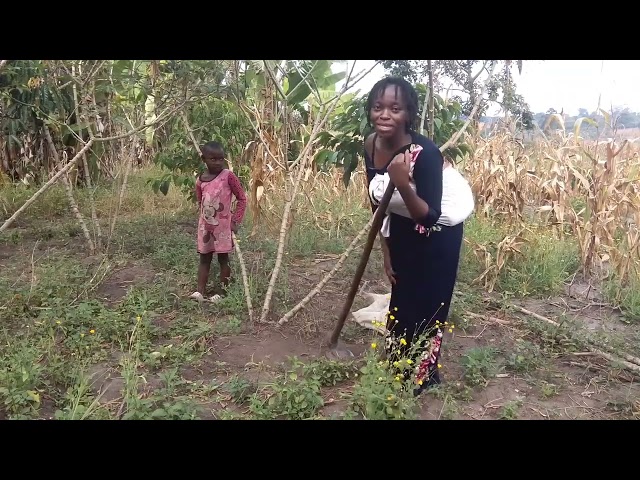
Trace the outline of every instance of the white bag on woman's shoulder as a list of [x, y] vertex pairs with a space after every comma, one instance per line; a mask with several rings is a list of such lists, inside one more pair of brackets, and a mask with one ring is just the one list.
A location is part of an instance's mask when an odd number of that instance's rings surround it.
[[451, 166], [447, 166], [443, 171], [443, 191], [441, 203], [441, 214], [436, 224], [447, 226], [455, 226], [463, 222], [473, 213], [475, 206], [472, 190], [468, 182], [459, 171]]
[[[463, 222], [473, 213], [475, 206], [472, 190], [467, 180], [453, 166], [446, 166], [443, 171], [443, 191], [441, 203], [441, 214], [437, 224], [444, 226], [454, 226]], [[412, 218], [399, 192], [395, 189], [389, 204], [381, 230], [384, 237], [389, 237], [389, 213], [394, 213], [409, 218]], [[376, 174], [369, 186], [369, 195], [374, 204], [379, 204], [390, 181], [388, 174]], [[412, 179], [409, 186], [416, 192], [416, 186]]]

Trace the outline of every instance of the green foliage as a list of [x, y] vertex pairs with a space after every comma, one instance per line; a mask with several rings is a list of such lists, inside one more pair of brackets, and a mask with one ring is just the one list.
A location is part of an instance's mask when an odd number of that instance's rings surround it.
[[[361, 367], [359, 376], [351, 397], [349, 409], [351, 413], [362, 417], [368, 420], [410, 420], [416, 418], [417, 410], [417, 402], [413, 394], [414, 385], [408, 379], [412, 376], [413, 367], [407, 364], [407, 358], [394, 358], [382, 361], [375, 352], [371, 351], [367, 354], [365, 365]], [[401, 363], [402, 367], [398, 367]]]
[[317, 381], [324, 387], [333, 386], [350, 379], [354, 378], [359, 370], [353, 362], [332, 361], [323, 359], [320, 359], [313, 362], [305, 364], [294, 360], [294, 366], [301, 366], [304, 377]]
[[426, 61], [418, 60], [382, 60], [382, 64], [385, 69], [390, 75], [404, 78], [408, 81], [413, 82], [417, 82], [421, 76], [425, 74], [426, 65]]
[[[30, 137], [31, 144], [40, 135], [45, 124], [50, 125], [54, 122], [64, 122], [67, 118], [69, 126], [63, 132], [63, 142], [69, 143], [71, 134], [80, 129], [75, 120], [71, 87], [59, 88], [52, 76], [53, 74], [49, 62], [38, 60], [21, 60], [8, 63], [0, 74], [0, 109], [3, 113], [0, 119], [0, 133], [7, 138], [8, 148], [19, 149], [27, 148], [26, 137]], [[32, 162], [18, 162], [21, 164], [9, 165], [15, 176], [22, 177], [29, 174], [38, 179], [39, 174], [39, 166]]]
[[[189, 123], [200, 145], [213, 140], [219, 141], [224, 147], [227, 157], [232, 161], [240, 158], [245, 146], [253, 137], [253, 130], [247, 119], [239, 110], [235, 101], [220, 99], [214, 99], [209, 102], [204, 102], [196, 104], [189, 113]], [[162, 176], [148, 181], [156, 193], [161, 192], [166, 195], [172, 183], [188, 195], [190, 199], [195, 200], [195, 182], [197, 175], [204, 172], [205, 167], [193, 145], [191, 140], [181, 119], [176, 119], [173, 123], [164, 148], [160, 150], [154, 160], [159, 165], [168, 172]]]
[[300, 378], [296, 372], [288, 372], [285, 377], [270, 385], [268, 398], [261, 398], [255, 394], [251, 399], [250, 409], [257, 419], [311, 419], [325, 403], [320, 393], [321, 385], [319, 381], [313, 378]]
[[[434, 136], [433, 141], [439, 146], [443, 145], [458, 131], [462, 128], [464, 121], [462, 118], [462, 107], [460, 103], [452, 101], [445, 101], [439, 94], [434, 94]], [[443, 153], [445, 157], [455, 162], [459, 161], [472, 151], [470, 146], [464, 142], [460, 142], [456, 145], [448, 148]], [[423, 84], [419, 84], [415, 86], [418, 96], [421, 107], [426, 100], [428, 88]], [[424, 134], [427, 134], [429, 122], [428, 111], [422, 126], [424, 130]], [[470, 125], [466, 132], [471, 132]]]
[[365, 98], [357, 98], [332, 120], [331, 129], [321, 132], [318, 138], [318, 143], [324, 147], [316, 153], [315, 160], [317, 167], [324, 170], [330, 167], [340, 166], [344, 167], [344, 176], [345, 184], [348, 185], [351, 174], [357, 167], [363, 146], [363, 140], [370, 130], [368, 123]]
[[475, 347], [470, 349], [463, 355], [462, 364], [464, 368], [464, 378], [471, 386], [486, 385], [489, 381], [499, 371], [499, 366], [497, 361], [498, 349], [493, 347]]

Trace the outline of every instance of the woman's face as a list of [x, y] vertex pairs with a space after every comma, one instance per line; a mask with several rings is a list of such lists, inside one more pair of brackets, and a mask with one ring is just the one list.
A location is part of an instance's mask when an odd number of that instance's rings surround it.
[[382, 137], [391, 138], [404, 134], [406, 131], [406, 126], [408, 122], [408, 114], [405, 100], [402, 95], [402, 91], [396, 85], [389, 85], [375, 101], [370, 112], [370, 120], [373, 125], [378, 136]]

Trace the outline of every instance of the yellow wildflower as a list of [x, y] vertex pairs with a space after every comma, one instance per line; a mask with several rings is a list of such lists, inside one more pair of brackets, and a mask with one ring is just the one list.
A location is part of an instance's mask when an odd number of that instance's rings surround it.
[[419, 380], [417, 383], [419, 384], [417, 385], [422, 385], [423, 384], [423, 380]]
[[454, 332], [453, 331], [451, 328], [447, 331], [450, 333]]
[[60, 325], [61, 323], [61, 321], [59, 320], [55, 322], [57, 323], [55, 324]]
[[393, 310], [397, 312], [398, 310], [397, 306], [396, 308], [395, 306]]
[[410, 365], [414, 362], [410, 359], [407, 359], [406, 362], [409, 366]]
[[438, 363], [437, 367], [440, 368], [442, 368], [442, 365]]
[[93, 329], [92, 329], [88, 332], [91, 334], [95, 334], [95, 330]]
[[391, 320], [395, 320], [395, 316], [394, 315], [390, 315], [389, 317]]
[[394, 361], [393, 364], [394, 367], [397, 368], [401, 365], [400, 364], [398, 361]]
[[372, 349], [376, 349], [377, 347], [377, 343], [373, 342], [372, 344], [371, 342], [371, 347]]
[[136, 318], [136, 321], [139, 322], [141, 321], [141, 317], [139, 314]]
[[81, 338], [85, 336], [85, 335], [86, 334], [82, 333], [80, 334]]
[[406, 345], [407, 343], [405, 339], [403, 338], [400, 339], [400, 344], [402, 345]]

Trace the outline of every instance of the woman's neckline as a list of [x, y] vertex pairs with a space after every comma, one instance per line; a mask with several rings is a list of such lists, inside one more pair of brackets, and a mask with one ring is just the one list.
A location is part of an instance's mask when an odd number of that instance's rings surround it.
[[376, 167], [375, 162], [375, 156], [376, 142], [378, 137], [377, 134], [378, 133], [374, 134], [372, 154], [372, 169], [379, 171], [386, 170], [386, 169], [396, 155], [402, 152], [412, 144], [416, 143], [416, 139], [415, 132], [412, 129], [408, 132], [411, 138], [410, 142], [403, 145], [397, 149], [391, 154], [389, 158], [382, 167]]

